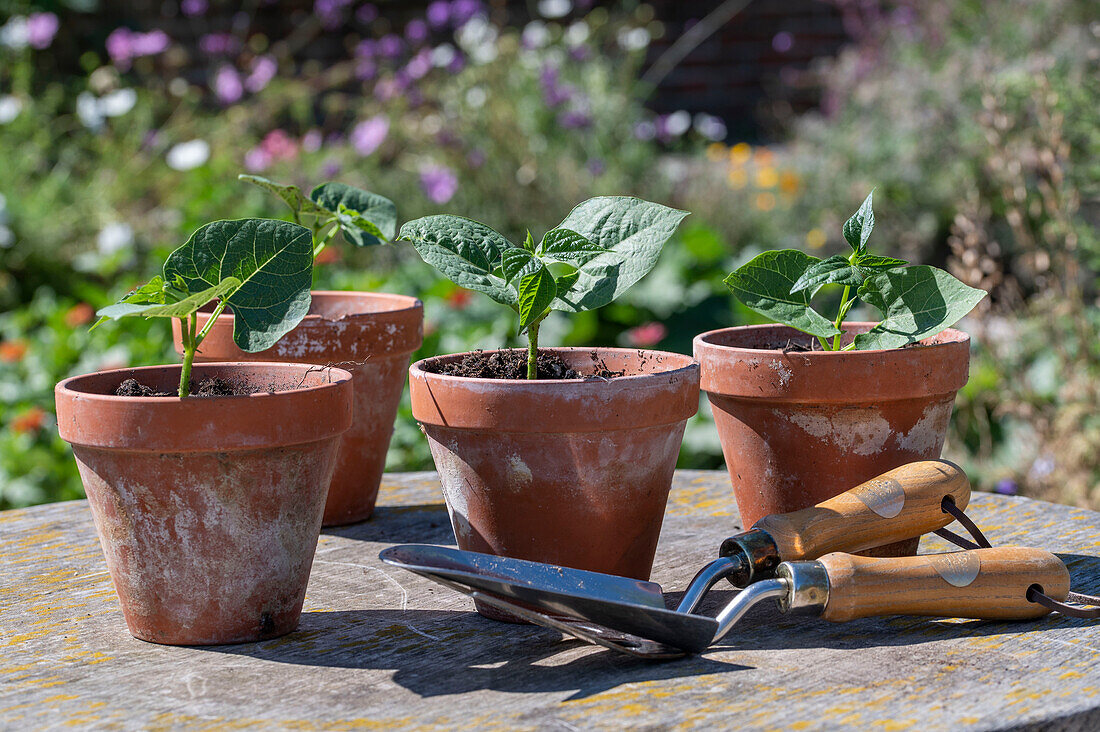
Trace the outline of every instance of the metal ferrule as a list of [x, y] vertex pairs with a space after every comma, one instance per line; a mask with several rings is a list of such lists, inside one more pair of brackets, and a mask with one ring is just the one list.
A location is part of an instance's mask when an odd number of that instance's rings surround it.
[[750, 583], [775, 576], [775, 570], [779, 563], [779, 550], [773, 538], [763, 529], [752, 528], [745, 532], [728, 538], [721, 545], [720, 556], [732, 556], [740, 552], [745, 558], [744, 571], [727, 576], [730, 582], [739, 587], [745, 587]]
[[816, 561], [781, 562], [776, 571], [776, 576], [787, 581], [789, 589], [787, 596], [779, 598], [780, 609], [785, 613], [802, 614], [820, 614], [828, 603], [829, 593], [829, 580], [824, 565]]

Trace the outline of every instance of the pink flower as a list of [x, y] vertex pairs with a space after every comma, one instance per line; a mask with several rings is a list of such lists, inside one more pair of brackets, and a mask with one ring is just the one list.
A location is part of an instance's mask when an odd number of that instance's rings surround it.
[[320, 130], [316, 129], [311, 129], [301, 138], [301, 148], [307, 152], [316, 152], [322, 147], [323, 141], [323, 136]]
[[389, 129], [389, 121], [384, 115], [377, 115], [357, 124], [351, 131], [351, 142], [356, 151], [362, 156], [367, 156], [373, 153], [386, 139]]
[[220, 102], [224, 105], [230, 105], [240, 100], [243, 95], [244, 90], [241, 79], [238, 73], [233, 67], [226, 65], [219, 68], [214, 78], [214, 91]]
[[106, 40], [107, 51], [113, 62], [122, 70], [126, 70], [131, 66], [131, 61], [135, 58], [160, 54], [168, 48], [170, 40], [166, 33], [160, 30], [156, 30], [146, 33], [134, 32], [123, 26], [114, 30]]
[[235, 53], [240, 49], [240, 40], [231, 34], [225, 33], [211, 33], [202, 36], [199, 40], [199, 44], [200, 50], [204, 53], [212, 55], [227, 55]]
[[625, 331], [625, 339], [630, 345], [641, 348], [646, 348], [654, 346], [661, 342], [667, 336], [667, 330], [666, 326], [658, 322], [650, 322]]
[[59, 28], [58, 18], [54, 13], [46, 12], [44, 13], [31, 13], [27, 19], [27, 42], [32, 48], [40, 50], [48, 48], [52, 42]]
[[199, 16], [205, 14], [208, 9], [208, 0], [183, 0], [180, 4], [180, 8], [183, 14], [190, 17]]
[[260, 145], [246, 152], [244, 159], [244, 167], [250, 172], [264, 172], [271, 164], [271, 157]]
[[262, 55], [253, 60], [251, 71], [244, 83], [245, 88], [251, 93], [256, 93], [262, 90], [276, 76], [278, 65], [272, 56]]
[[273, 161], [294, 159], [298, 153], [298, 148], [296, 143], [283, 129], [276, 129], [268, 133], [264, 138], [260, 144], [260, 148], [266, 152]]
[[429, 199], [437, 204], [447, 203], [457, 191], [458, 181], [453, 171], [444, 166], [429, 164], [420, 168], [420, 182], [422, 190]]

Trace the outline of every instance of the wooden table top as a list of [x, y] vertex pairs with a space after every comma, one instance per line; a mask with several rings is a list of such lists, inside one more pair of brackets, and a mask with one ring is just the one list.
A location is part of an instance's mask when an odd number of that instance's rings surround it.
[[[726, 639], [703, 655], [667, 662], [645, 662], [571, 640], [547, 629], [498, 623], [476, 616], [467, 597], [378, 561], [378, 551], [395, 542], [454, 543], [434, 473], [388, 474], [375, 516], [365, 524], [326, 531], [321, 536], [300, 627], [290, 636], [260, 643], [202, 648], [165, 647], [135, 640], [127, 633], [85, 502], [77, 501], [0, 513], [0, 728], [26, 729], [54, 727], [236, 729], [240, 728], [335, 729], [436, 726], [485, 729], [707, 726], [746, 729], [986, 729], [1039, 725], [1060, 729], [1100, 729], [1100, 623], [1055, 616], [1023, 624], [896, 617], [833, 624], [817, 619], [782, 617], [771, 607], [756, 607]], [[1100, 593], [1100, 513], [1020, 498], [977, 494], [968, 510], [995, 545], [1028, 544], [1057, 552], [1067, 561], [1076, 591]], [[675, 480], [653, 577], [668, 589], [681, 590], [739, 523], [726, 475], [720, 471], [679, 471]], [[948, 546], [935, 537], [924, 539], [921, 552], [946, 550]], [[721, 586], [716, 598], [729, 600], [730, 591]]]

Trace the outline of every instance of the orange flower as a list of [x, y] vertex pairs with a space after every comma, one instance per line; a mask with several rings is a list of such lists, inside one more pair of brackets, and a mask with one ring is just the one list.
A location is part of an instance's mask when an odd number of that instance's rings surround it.
[[774, 194], [766, 192], [757, 194], [754, 202], [757, 209], [764, 212], [770, 211], [776, 206], [776, 199]]
[[20, 339], [0, 342], [0, 361], [8, 363], [14, 363], [22, 360], [28, 349], [27, 341]]
[[778, 174], [774, 168], [769, 166], [761, 168], [757, 171], [755, 180], [757, 188], [773, 188], [778, 184], [779, 178]]
[[461, 288], [456, 288], [446, 296], [446, 300], [449, 306], [457, 310], [462, 310], [467, 307], [472, 298], [472, 291]]
[[722, 161], [726, 156], [726, 148], [721, 142], [715, 142], [708, 145], [706, 152], [708, 159], [714, 162]]
[[70, 328], [75, 328], [91, 322], [95, 315], [94, 310], [88, 303], [79, 303], [68, 310], [64, 317], [65, 324]]
[[748, 162], [752, 155], [752, 149], [750, 145], [744, 142], [740, 142], [731, 147], [729, 155], [731, 163], [736, 166], [741, 166]]
[[827, 240], [827, 236], [823, 230], [819, 228], [814, 228], [807, 233], [805, 238], [808, 246], [814, 249], [819, 249], [824, 246]]
[[45, 411], [38, 407], [32, 407], [17, 415], [12, 421], [11, 426], [16, 433], [29, 433], [38, 431], [42, 426], [44, 419], [46, 415]]
[[798, 192], [800, 188], [800, 179], [796, 172], [790, 171], [785, 171], [780, 175], [779, 182], [780, 189], [787, 194], [794, 194]]
[[754, 154], [754, 162], [760, 166], [767, 166], [772, 165], [775, 157], [773, 152], [766, 147], [759, 147]]
[[332, 264], [341, 261], [342, 257], [340, 250], [336, 247], [330, 246], [326, 246], [316, 257], [314, 261], [316, 265], [321, 265]]
[[737, 168], [730, 171], [728, 175], [728, 181], [731, 188], [736, 189], [742, 189], [747, 185], [748, 179], [748, 175], [744, 169]]

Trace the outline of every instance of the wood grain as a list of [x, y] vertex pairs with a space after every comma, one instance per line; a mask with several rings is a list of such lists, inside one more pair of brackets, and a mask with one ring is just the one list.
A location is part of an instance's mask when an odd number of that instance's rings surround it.
[[[572, 730], [636, 728], [978, 730], [1035, 727], [1090, 730], [1100, 726], [1100, 624], [1053, 615], [1024, 623], [941, 620], [909, 617], [869, 618], [836, 625], [817, 618], [784, 616], [766, 605], [754, 608], [722, 642], [703, 655], [665, 663], [644, 663], [570, 640], [546, 629], [498, 623], [476, 616], [468, 599], [422, 578], [382, 565], [376, 556], [383, 547], [400, 542], [454, 543], [434, 473], [385, 476], [376, 517], [363, 524], [322, 533], [299, 630], [285, 638], [239, 646], [172, 648], [136, 641], [127, 634], [85, 502], [73, 502], [0, 513], [0, 729], [295, 729], [304, 730], [397, 729]], [[969, 512], [996, 544], [1038, 545], [1063, 554], [1079, 591], [1100, 593], [1100, 514], [1021, 498], [975, 494]], [[675, 479], [653, 576], [669, 590], [682, 590], [739, 521], [726, 473], [679, 471]], [[712, 614], [733, 597], [732, 591], [720, 586], [702, 609]], [[949, 545], [932, 536], [922, 542], [921, 551], [947, 551]]]
[[895, 469], [815, 506], [796, 512], [765, 517], [755, 524], [773, 536], [783, 560], [814, 559], [830, 552], [857, 552], [925, 534], [945, 526], [953, 519], [941, 510], [941, 502], [945, 496], [951, 496], [960, 508], [966, 508], [970, 499], [970, 484], [964, 472], [950, 462], [935, 460], [915, 462]]
[[1045, 550], [1017, 547], [998, 547], [901, 558], [873, 558], [835, 552], [820, 558], [829, 578], [829, 597], [821, 617], [835, 623], [871, 616], [910, 615], [1000, 620], [1021, 620], [1041, 617], [1049, 612], [1045, 607], [1025, 599], [1028, 588], [1035, 583], [1054, 599], [1064, 600], [1069, 590], [1069, 574], [1062, 561]]

